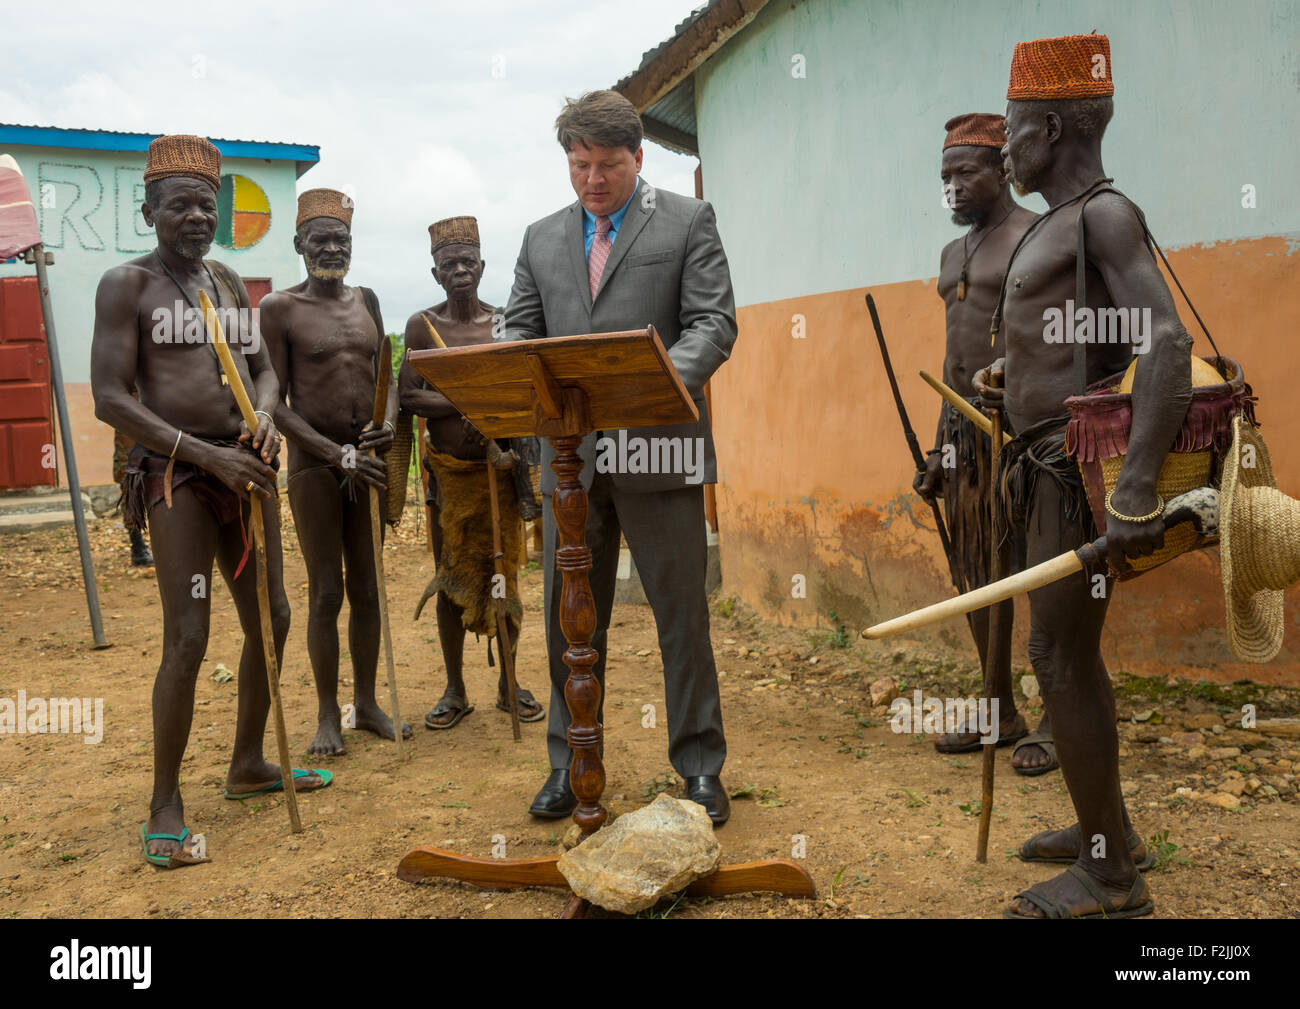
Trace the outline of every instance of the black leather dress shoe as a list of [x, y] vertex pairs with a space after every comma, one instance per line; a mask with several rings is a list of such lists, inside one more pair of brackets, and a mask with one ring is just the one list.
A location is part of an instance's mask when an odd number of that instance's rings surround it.
[[577, 799], [570, 786], [569, 769], [552, 769], [550, 776], [537, 794], [528, 810], [533, 816], [549, 819], [558, 819], [570, 815], [577, 806]]
[[730, 813], [730, 803], [728, 795], [717, 775], [687, 777], [684, 781], [688, 799], [704, 806], [714, 826], [720, 826], [728, 820]]

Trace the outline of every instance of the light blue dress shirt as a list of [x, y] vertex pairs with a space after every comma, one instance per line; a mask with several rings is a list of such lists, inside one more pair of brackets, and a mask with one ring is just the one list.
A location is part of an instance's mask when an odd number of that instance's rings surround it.
[[[641, 180], [638, 174], [636, 187], [632, 194], [621, 208], [609, 216], [610, 220], [609, 239], [612, 246], [615, 241], [622, 222], [633, 198], [640, 189]], [[589, 259], [590, 253], [596, 230], [596, 217], [583, 207], [585, 256]]]

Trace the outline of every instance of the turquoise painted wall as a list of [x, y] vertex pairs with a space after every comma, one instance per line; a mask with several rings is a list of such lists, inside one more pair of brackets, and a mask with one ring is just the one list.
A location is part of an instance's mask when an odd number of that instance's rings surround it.
[[[14, 155], [27, 181], [47, 248], [55, 254], [55, 265], [50, 269], [51, 289], [65, 380], [69, 383], [88, 383], [95, 294], [100, 277], [107, 269], [156, 248], [156, 240], [138, 211], [143, 199], [145, 152], [111, 152], [77, 149], [12, 146], [0, 152]], [[290, 285], [300, 280], [300, 259], [292, 248], [296, 210], [296, 165], [291, 161], [227, 158], [222, 163], [223, 173], [244, 175], [263, 189], [271, 207], [271, 227], [258, 243], [240, 251], [213, 245], [210, 257], [224, 261], [243, 276], [271, 278], [274, 289]], [[34, 266], [0, 263], [0, 277], [33, 275]]]
[[[1116, 111], [1104, 141], [1105, 166], [1118, 186], [1143, 207], [1157, 239], [1166, 246], [1270, 235], [1300, 236], [1300, 202], [1293, 197], [1295, 162], [1300, 127], [1300, 6], [1293, 0], [1247, 0], [1230, 4], [1198, 0], [1095, 0], [1084, 8], [1069, 0], [998, 4], [870, 0], [776, 0], [696, 74], [698, 132], [706, 198], [716, 206], [739, 305], [936, 275], [941, 247], [959, 233], [942, 204], [938, 175], [944, 122], [956, 113], [1004, 110], [1011, 54], [1016, 41], [1098, 30], [1111, 38]], [[1244, 185], [1255, 186], [1256, 209], [1242, 208]], [[805, 78], [794, 77], [796, 55], [802, 55]], [[1037, 212], [1045, 206], [1036, 195], [1025, 202]]]

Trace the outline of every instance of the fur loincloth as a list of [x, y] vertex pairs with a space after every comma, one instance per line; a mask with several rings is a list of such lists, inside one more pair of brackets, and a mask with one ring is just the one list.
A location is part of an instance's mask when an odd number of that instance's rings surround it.
[[[959, 567], [969, 588], [976, 588], [989, 582], [992, 518], [989, 476], [991, 461], [991, 438], [945, 402], [943, 409], [942, 445], [953, 445], [956, 455], [956, 468], [945, 471], [944, 490], [945, 516]], [[977, 404], [977, 398], [970, 401]]]
[[1002, 497], [1004, 519], [1007, 527], [1002, 536], [1013, 530], [1025, 530], [1033, 511], [1037, 482], [1043, 478], [1052, 479], [1059, 489], [1062, 503], [1062, 530], [1074, 528], [1079, 543], [1089, 542], [1098, 536], [1078, 465], [1065, 449], [1067, 417], [1045, 419], [1017, 435], [1002, 447], [997, 485]]
[[[463, 626], [470, 631], [493, 638], [497, 633], [495, 602], [491, 592], [494, 577], [493, 540], [486, 460], [462, 460], [430, 450], [427, 455], [438, 488], [439, 520], [442, 535], [436, 573], [426, 588], [414, 613], [417, 620], [426, 602], [440, 591], [463, 610]], [[512, 471], [497, 472], [497, 491], [502, 540], [506, 614], [511, 633], [517, 636], [523, 618], [517, 583], [517, 569], [520, 552], [520, 517]]]
[[[122, 485], [122, 505], [125, 517], [138, 528], [146, 529], [148, 512], [155, 506], [166, 499], [169, 457], [137, 443], [130, 451]], [[229, 488], [215, 476], [193, 463], [178, 460], [171, 466], [170, 490], [188, 485], [197, 498], [206, 505], [219, 525], [243, 521], [242, 496]], [[246, 448], [243, 444], [234, 441], [203, 439], [214, 446]], [[271, 464], [278, 471], [278, 458]]]

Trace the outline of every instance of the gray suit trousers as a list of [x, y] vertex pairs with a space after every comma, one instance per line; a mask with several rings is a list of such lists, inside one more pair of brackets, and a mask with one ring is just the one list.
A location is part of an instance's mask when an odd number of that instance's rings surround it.
[[[702, 484], [664, 492], [635, 493], [618, 490], [608, 474], [596, 474], [589, 493], [586, 541], [594, 556], [590, 579], [596, 607], [596, 632], [591, 646], [600, 654], [592, 670], [602, 686], [602, 704], [598, 719], [602, 724], [607, 642], [618, 565], [620, 530], [626, 539], [655, 619], [663, 665], [670, 762], [680, 776], [719, 775], [726, 756], [717, 674], [711, 647], [705, 581], [707, 552]], [[558, 605], [561, 597], [561, 576], [555, 566], [556, 532], [551, 495], [544, 495], [544, 605], [547, 618], [546, 637], [552, 686], [547, 743], [551, 768], [568, 768], [572, 761], [566, 733], [571, 720], [563, 694], [569, 671], [562, 658], [566, 645], [559, 621]]]

